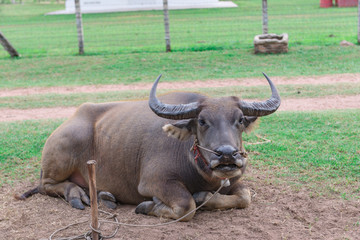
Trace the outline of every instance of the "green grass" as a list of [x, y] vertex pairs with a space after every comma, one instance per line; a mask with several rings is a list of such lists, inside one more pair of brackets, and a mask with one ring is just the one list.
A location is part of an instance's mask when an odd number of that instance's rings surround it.
[[[0, 97], [0, 108], [25, 109], [45, 107], [55, 107], [64, 106], [62, 107], [78, 106], [85, 102], [89, 102], [100, 103], [105, 102], [144, 99], [148, 98], [149, 90], [133, 90], [131, 91], [118, 91], [110, 92], [88, 93], [57, 94], [51, 93], [47, 94], [4, 97]], [[357, 95], [360, 91], [360, 84], [356, 83], [338, 83], [340, 84], [322, 85], [280, 85], [277, 87], [281, 95], [282, 99], [291, 98], [312, 98], [328, 96], [342, 96]], [[267, 99], [271, 94], [268, 86], [245, 87], [241, 86], [232, 86], [230, 87], [206, 88], [189, 88], [184, 91], [190, 91], [197, 92], [214, 97], [221, 97], [225, 95], [239, 96], [239, 97], [247, 99]], [[170, 92], [167, 90], [158, 90], [159, 94]]]
[[[189, 51], [208, 49], [216, 49], [251, 48], [254, 35], [261, 34], [262, 28], [261, 4], [256, 0], [233, 1], [239, 6], [235, 8], [205, 9], [182, 10], [170, 11], [170, 25], [172, 44], [174, 51]], [[73, 15], [59, 15], [45, 16], [44, 14], [51, 11], [64, 9], [64, 4], [39, 4], [30, 3], [21, 5], [0, 5], [1, 21], [2, 30], [20, 51], [27, 55], [35, 56], [76, 54], [77, 42], [75, 20]], [[356, 41], [356, 35], [357, 13], [356, 8], [342, 8], [320, 9], [318, 1], [306, 0], [300, 2], [281, 0], [269, 2], [269, 31], [277, 33], [288, 32], [291, 39], [290, 46], [299, 45], [315, 46], [320, 45], [336, 45], [343, 39], [354, 42]], [[84, 14], [83, 18], [85, 38], [85, 48], [89, 54], [110, 53], [125, 53], [142, 51], [158, 52], [164, 50], [163, 30], [163, 11], [142, 11], [140, 12], [108, 13], [104, 14]]]
[[62, 120], [50, 121], [43, 120], [45, 121], [27, 121], [19, 122], [1, 123], [0, 126], [0, 177], [0, 186], [6, 183], [12, 183], [15, 181], [28, 178], [38, 179], [41, 167], [40, 162], [42, 149], [45, 142], [48, 137], [55, 128], [61, 124]]
[[286, 76], [317, 75], [341, 73], [355, 73], [360, 72], [360, 47], [346, 47], [331, 46], [307, 47], [299, 46], [292, 49], [288, 54], [274, 55], [253, 55], [250, 50], [243, 49], [194, 52], [150, 53], [142, 53], [118, 55], [74, 56], [64, 56], [33, 58], [27, 57], [19, 59], [0, 59], [0, 88], [32, 87], [37, 86], [83, 85], [100, 84], [110, 84], [123, 83], [128, 84], [136, 82], [152, 82], [160, 73], [164, 74], [163, 81], [218, 79], [246, 77], [262, 77], [260, 72], [266, 72], [270, 76]]
[[[250, 151], [250, 163], [252, 167], [259, 169], [261, 173], [275, 175], [277, 181], [282, 181], [295, 187], [302, 186], [308, 187], [317, 194], [324, 195], [330, 195], [348, 198], [358, 198], [360, 193], [360, 144], [358, 140], [360, 133], [360, 110], [345, 110], [341, 111], [301, 112], [282, 112], [263, 118], [259, 128], [249, 135], [245, 135], [245, 141], [250, 142], [258, 141], [254, 134], [259, 134], [271, 140], [271, 143], [259, 145], [246, 145], [247, 150]], [[0, 150], [1, 154], [0, 161], [1, 184], [8, 184], [26, 178], [35, 179], [39, 178], [41, 150], [46, 139], [57, 126], [61, 124], [62, 120], [51, 121], [47, 120], [28, 121], [7, 123], [0, 123]]]
[[301, 186], [306, 186], [312, 189], [316, 195], [329, 194], [335, 194], [347, 198], [355, 197], [359, 199], [360, 193], [360, 143], [358, 140], [360, 133], [360, 110], [340, 110], [342, 111], [302, 112], [283, 112], [267, 117], [263, 120], [261, 125], [254, 133], [250, 135], [247, 141], [257, 141], [255, 134], [259, 134], [272, 140], [271, 144], [255, 145], [250, 145], [246, 147], [250, 152], [257, 153], [251, 155], [251, 162], [252, 166], [262, 169], [276, 176], [276, 178], [287, 183], [288, 185]]
[[239, 7], [223, 9], [170, 10], [172, 53], [164, 53], [164, 36], [162, 11], [149, 11], [99, 14], [83, 14], [86, 56], [77, 56], [77, 39], [74, 15], [44, 16], [48, 12], [65, 8], [63, 5], [26, 3], [22, 5], [16, 4], [0, 4], [0, 29], [22, 55], [21, 59], [10, 59], [5, 51], [0, 50], [0, 88], [8, 88], [42, 86], [77, 85], [150, 82], [160, 73], [166, 74], [166, 81], [204, 79], [217, 79], [247, 77], [259, 77], [262, 70], [272, 76], [288, 76], [315, 75], [339, 73], [356, 73], [360, 71], [359, 47], [339, 47], [339, 41], [344, 40], [356, 43], [357, 35], [357, 8], [337, 8], [321, 9], [318, 2], [313, 0], [295, 1], [280, 0], [269, 2], [269, 31], [277, 33], [287, 32], [289, 36], [289, 53], [277, 55], [253, 55], [253, 37], [262, 32], [261, 21], [261, 4], [258, 0], [236, 1]]

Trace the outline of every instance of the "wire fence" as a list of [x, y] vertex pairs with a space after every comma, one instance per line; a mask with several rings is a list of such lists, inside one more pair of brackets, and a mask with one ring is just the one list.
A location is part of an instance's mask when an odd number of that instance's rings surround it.
[[[234, 2], [239, 7], [233, 8], [174, 10], [169, 10], [171, 46], [173, 51], [197, 51], [227, 49], [252, 49], [254, 36], [262, 33], [262, 21], [261, 0], [239, 0]], [[77, 54], [77, 35], [74, 15], [46, 15], [46, 13], [65, 9], [64, 1], [26, 0], [0, 0], [0, 25], [0, 30], [12, 44], [23, 56], [62, 55]], [[356, 7], [339, 8], [340, 7], [320, 8], [319, 1], [313, 0], [296, 1], [280, 0], [274, 1], [268, 0], [269, 33], [289, 33], [289, 47], [337, 45], [343, 40], [355, 43], [357, 42], [358, 14]], [[161, 52], [165, 51], [163, 11], [137, 11], [135, 12], [125, 12], [94, 14], [83, 14], [83, 21], [85, 48], [86, 54], [113, 54], [135, 52]], [[0, 58], [8, 54], [0, 50]]]

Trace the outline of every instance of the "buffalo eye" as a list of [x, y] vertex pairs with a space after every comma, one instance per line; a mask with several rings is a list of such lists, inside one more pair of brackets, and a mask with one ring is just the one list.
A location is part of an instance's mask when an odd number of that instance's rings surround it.
[[206, 123], [204, 119], [199, 119], [198, 122], [200, 126], [202, 126], [206, 125]]
[[239, 121], [238, 122], [239, 124], [243, 124], [244, 122], [244, 117], [240, 117]]

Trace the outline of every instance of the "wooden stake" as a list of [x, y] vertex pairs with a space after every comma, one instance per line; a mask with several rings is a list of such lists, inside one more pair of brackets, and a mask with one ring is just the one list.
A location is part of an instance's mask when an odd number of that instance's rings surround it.
[[[90, 160], [87, 162], [88, 166], [89, 182], [91, 211], [91, 215], [92, 221], [91, 225], [93, 229], [98, 230], [99, 223], [98, 220], [98, 208], [97, 199], [96, 180], [95, 167], [96, 161], [94, 160]], [[92, 231], [92, 240], [99, 240], [99, 233], [93, 230]]]

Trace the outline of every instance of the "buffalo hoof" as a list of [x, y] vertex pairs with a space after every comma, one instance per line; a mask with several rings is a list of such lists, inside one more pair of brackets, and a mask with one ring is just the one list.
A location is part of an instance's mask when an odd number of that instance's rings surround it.
[[84, 210], [85, 208], [82, 202], [79, 198], [74, 198], [69, 201], [69, 202], [73, 208], [80, 209], [80, 210]]
[[198, 192], [193, 194], [193, 197], [195, 201], [196, 205], [197, 206], [201, 205], [204, 202], [211, 197], [212, 193], [204, 191], [200, 192]]
[[114, 209], [117, 207], [116, 200], [114, 196], [109, 192], [100, 191], [98, 194], [98, 199], [100, 203], [104, 204], [107, 208]]
[[155, 205], [156, 204], [152, 201], [145, 201], [141, 203], [136, 207], [135, 212], [137, 214], [143, 214], [148, 215], [149, 212], [151, 212]]
[[65, 199], [69, 202], [72, 207], [78, 209], [82, 210], [86, 208], [85, 207], [83, 204], [90, 205], [90, 200], [89, 198], [83, 189], [76, 185], [72, 183], [68, 185], [64, 194]]

